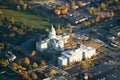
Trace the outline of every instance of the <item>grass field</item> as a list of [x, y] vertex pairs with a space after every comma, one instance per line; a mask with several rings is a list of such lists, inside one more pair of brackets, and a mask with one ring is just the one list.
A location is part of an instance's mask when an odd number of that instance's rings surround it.
[[24, 22], [25, 24], [31, 26], [32, 28], [39, 29], [45, 29], [46, 27], [50, 27], [53, 23], [49, 21], [48, 20], [48, 19], [43, 16], [39, 15], [36, 15], [31, 12], [25, 11], [18, 11], [14, 9], [12, 9], [6, 6], [0, 6], [0, 8], [3, 12], [3, 17], [7, 16], [8, 17], [12, 16], [13, 17], [14, 17], [16, 21]]

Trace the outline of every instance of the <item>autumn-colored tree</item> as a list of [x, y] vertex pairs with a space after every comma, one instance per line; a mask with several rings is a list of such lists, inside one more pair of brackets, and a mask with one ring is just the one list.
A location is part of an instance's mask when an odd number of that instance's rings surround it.
[[111, 16], [111, 14], [109, 13], [107, 13], [107, 17], [110, 18]]
[[86, 22], [82, 23], [85, 25], [83, 26], [88, 26], [88, 23]]
[[57, 34], [61, 34], [62, 32], [61, 27], [60, 29], [60, 24], [58, 24], [57, 27], [56, 32]]
[[95, 22], [95, 20], [93, 19], [90, 21], [93, 25]]
[[38, 65], [35, 61], [33, 64], [33, 68], [38, 68]]
[[9, 63], [8, 59], [1, 59], [0, 61], [0, 65], [3, 67], [7, 67], [9, 64]]
[[49, 76], [53, 76], [58, 72], [55, 70], [51, 70], [49, 74]]
[[88, 10], [90, 14], [96, 14], [97, 10], [96, 8], [92, 7], [89, 9]]
[[100, 18], [104, 19], [106, 17], [103, 15], [101, 15]]
[[67, 28], [72, 28], [72, 25], [69, 23], [67, 23], [66, 27], [67, 25]]
[[26, 69], [26, 68], [21, 66], [17, 66], [17, 68], [23, 71], [27, 70]]
[[11, 30], [16, 31], [17, 31], [17, 27], [15, 26], [13, 26], [12, 25]]
[[17, 3], [18, 5], [23, 6], [24, 5], [24, 1], [22, 0], [18, 0]]
[[67, 43], [73, 44], [74, 42], [75, 41], [71, 38], [68, 38], [67, 41]]
[[92, 29], [92, 32], [96, 33], [98, 31], [96, 29]]
[[44, 67], [46, 64], [45, 60], [42, 60], [41, 63]]
[[88, 26], [91, 24], [90, 21], [87, 21]]
[[15, 21], [14, 17], [10, 17], [9, 20], [11, 23], [14, 23]]
[[32, 51], [30, 56], [33, 57], [36, 55], [36, 51], [34, 50]]
[[76, 63], [76, 61], [74, 59], [72, 62], [72, 65], [75, 65]]
[[30, 59], [27, 57], [26, 56], [23, 60], [23, 62], [27, 65], [31, 64], [30, 63]]
[[95, 21], [98, 22], [100, 21], [100, 17], [98, 17], [100, 16], [96, 17]]
[[61, 10], [56, 8], [55, 11], [54, 9], [55, 14], [60, 15], [61, 14]]
[[38, 79], [38, 77], [33, 71], [31, 74], [31, 78], [34, 80]]
[[55, 0], [50, 0], [51, 3], [55, 3]]
[[28, 72], [24, 71], [25, 72], [20, 72], [18, 73], [22, 76], [23, 80], [32, 80], [30, 77]]
[[77, 4], [80, 6], [78, 7], [82, 7], [83, 6], [83, 2], [82, 1], [78, 1]]
[[45, 32], [49, 33], [47, 32], [51, 31], [47, 28], [45, 30]]
[[101, 2], [101, 7], [103, 10], [107, 9], [108, 6], [106, 5], [108, 4], [102, 3]]
[[4, 49], [4, 43], [0, 43], [0, 50]]
[[76, 10], [76, 5], [75, 1], [71, 1], [71, 6], [72, 10]]
[[26, 10], [27, 8], [27, 4], [23, 4], [23, 10]]
[[21, 9], [21, 8], [18, 4], [17, 9], [19, 12]]
[[16, 70], [18, 65], [17, 64], [13, 62], [11, 68], [14, 72]]
[[0, 12], [0, 17], [3, 15], [3, 11], [1, 9]]
[[69, 13], [68, 12], [68, 8], [66, 7], [62, 9], [61, 12], [63, 14]]
[[112, 18], [113, 16], [114, 18], [115, 14], [112, 10], [111, 15]]
[[65, 5], [60, 5], [56, 7], [54, 11], [55, 13], [55, 14], [59, 15], [62, 14], [66, 14], [68, 11], [69, 7]]
[[77, 78], [75, 77], [73, 77], [69, 80], [77, 80]]
[[72, 33], [72, 28], [69, 28], [69, 33]]

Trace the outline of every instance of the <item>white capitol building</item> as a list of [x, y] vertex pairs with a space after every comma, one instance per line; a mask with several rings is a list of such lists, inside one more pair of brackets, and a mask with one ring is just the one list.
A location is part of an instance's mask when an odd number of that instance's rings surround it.
[[71, 50], [69, 50], [62, 52], [60, 57], [58, 57], [58, 64], [59, 66], [63, 66], [64, 64], [64, 66], [71, 65], [73, 61], [76, 62], [82, 61], [84, 59], [90, 58], [94, 55], [96, 55], [96, 49], [92, 47], [87, 47], [83, 45], [81, 45], [81, 46], [75, 49]]
[[[82, 60], [83, 59], [91, 58], [93, 55], [96, 55], [96, 49], [92, 47], [87, 47], [83, 45], [80, 45], [80, 47], [74, 48], [76, 49], [64, 51], [62, 52], [60, 57], [58, 57], [58, 64], [59, 66], [68, 65], [72, 64], [73, 61], [77, 62]], [[60, 35], [56, 35], [56, 32], [54, 27], [52, 25], [51, 27], [51, 31], [49, 33], [48, 37], [45, 39], [44, 40], [40, 39], [37, 41], [36, 42], [36, 49], [40, 51], [43, 51], [47, 49], [47, 48], [51, 48], [58, 51], [64, 50], [64, 44], [67, 43], [67, 39], [71, 36], [70, 35], [64, 34]]]
[[67, 41], [67, 40], [70, 36], [66, 34], [58, 35], [56, 35], [56, 32], [54, 27], [52, 25], [51, 27], [51, 31], [49, 33], [48, 38], [43, 40], [39, 39], [39, 41], [36, 41], [36, 49], [40, 51], [43, 51], [48, 48], [52, 48], [56, 50], [60, 50], [59, 51], [64, 49], [64, 45]]

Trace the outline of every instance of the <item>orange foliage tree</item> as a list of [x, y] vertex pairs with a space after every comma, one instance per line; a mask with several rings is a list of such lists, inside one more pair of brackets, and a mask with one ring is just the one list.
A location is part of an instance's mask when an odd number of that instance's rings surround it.
[[44, 67], [46, 64], [45, 60], [42, 60], [41, 63]]
[[68, 38], [67, 41], [67, 43], [73, 44], [74, 42], [75, 41], [71, 38]]
[[16, 70], [18, 65], [16, 63], [12, 63], [11, 69], [14, 71]]
[[27, 57], [26, 56], [23, 60], [24, 63], [28, 65], [30, 64], [30, 59]]
[[61, 34], [62, 33], [62, 29], [60, 28], [60, 24], [58, 24], [56, 31], [57, 34]]
[[4, 44], [2, 43], [0, 43], [0, 50], [3, 49], [4, 49]]
[[95, 21], [98, 22], [100, 21], [100, 17], [98, 17], [100, 16], [96, 17]]
[[82, 23], [85, 25], [83, 26], [88, 26], [88, 23], [86, 22]]
[[65, 5], [59, 5], [61, 6], [57, 6], [54, 11], [55, 13], [55, 14], [59, 15], [62, 14], [66, 14], [67, 13], [69, 8]]
[[31, 54], [31, 57], [34, 57], [36, 55], [36, 51], [34, 49]]
[[83, 6], [83, 2], [82, 1], [78, 1], [77, 4], [80, 6], [78, 7], [82, 7]]

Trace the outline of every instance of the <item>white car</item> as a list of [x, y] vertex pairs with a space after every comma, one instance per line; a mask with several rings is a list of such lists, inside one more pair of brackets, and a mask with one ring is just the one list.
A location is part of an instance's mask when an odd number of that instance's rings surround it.
[[10, 63], [11, 62], [15, 60], [16, 58], [17, 57], [13, 54], [12, 53], [11, 51], [7, 51], [9, 52], [4, 55], [9, 59]]

